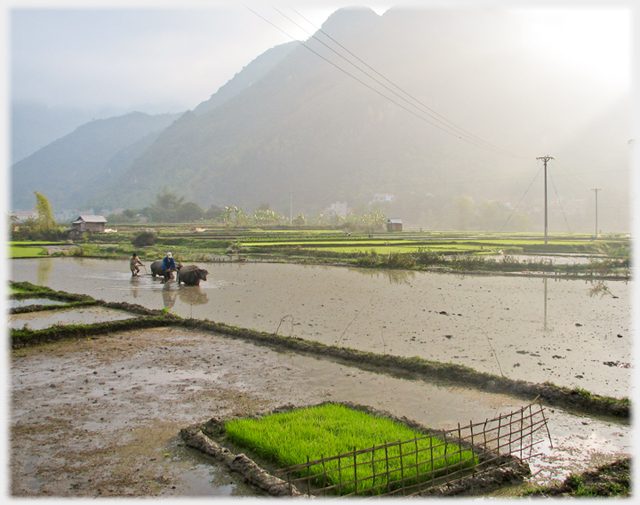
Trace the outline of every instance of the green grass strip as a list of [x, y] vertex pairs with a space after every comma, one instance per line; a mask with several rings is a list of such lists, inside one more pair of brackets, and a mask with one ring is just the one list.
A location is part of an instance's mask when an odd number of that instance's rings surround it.
[[[230, 440], [283, 467], [292, 466], [323, 458], [353, 452], [354, 448], [363, 449], [385, 445], [389, 442], [417, 440], [412, 445], [413, 453], [417, 444], [418, 454], [412, 454], [403, 443], [405, 455], [401, 461], [399, 445], [393, 445], [386, 450], [382, 448], [373, 451], [373, 465], [371, 452], [356, 455], [357, 467], [357, 494], [374, 495], [396, 489], [401, 485], [399, 481], [404, 478], [406, 487], [477, 465], [477, 459], [471, 450], [461, 450], [457, 444], [449, 443], [438, 437], [428, 437], [398, 422], [336, 404], [325, 404], [314, 407], [271, 414], [261, 418], [236, 419], [225, 422], [225, 431]], [[327, 472], [326, 486], [339, 486], [333, 491], [342, 495], [355, 493], [356, 487], [352, 455], [343, 459], [338, 473], [338, 459], [327, 461], [325, 467], [320, 464], [313, 465], [310, 470], [311, 475], [318, 474], [314, 483], [322, 487], [325, 468]], [[306, 468], [299, 475], [306, 476]]]
[[46, 256], [46, 251], [42, 247], [38, 247], [32, 246], [30, 247], [14, 246], [13, 245], [9, 247], [9, 259], [27, 258], [40, 257]]

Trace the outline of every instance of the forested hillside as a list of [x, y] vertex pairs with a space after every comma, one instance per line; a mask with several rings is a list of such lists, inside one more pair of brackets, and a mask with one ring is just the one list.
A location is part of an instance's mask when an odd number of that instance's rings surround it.
[[39, 150], [34, 154], [12, 166], [12, 207], [26, 209], [32, 208], [34, 199], [33, 192], [38, 191], [46, 195], [56, 209], [76, 208], [89, 197], [111, 182], [111, 176], [120, 173], [124, 169], [128, 168], [132, 159], [143, 152], [156, 135], [174, 121], [179, 115], [171, 114], [152, 116], [141, 113], [133, 113], [119, 117], [93, 121], [78, 128], [73, 132]]

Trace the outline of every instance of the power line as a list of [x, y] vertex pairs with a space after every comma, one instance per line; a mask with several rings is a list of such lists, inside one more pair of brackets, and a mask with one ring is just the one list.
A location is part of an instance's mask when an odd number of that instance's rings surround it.
[[462, 133], [480, 142], [489, 149], [499, 151], [503, 154], [516, 157], [530, 159], [527, 157], [522, 157], [509, 152], [486, 141], [462, 128], [435, 111], [393, 82], [364, 61], [327, 33], [322, 28], [317, 27], [307, 19], [290, 6], [289, 8], [313, 27], [332, 41], [354, 58], [408, 97], [421, 107], [417, 106], [385, 85], [340, 54], [313, 34], [310, 33], [281, 12], [274, 8], [277, 12], [303, 30], [313, 38], [335, 53], [337, 55], [379, 84], [410, 105], [416, 108], [433, 119], [450, 128], [455, 129], [457, 134]]
[[[505, 155], [505, 152], [488, 147], [473, 140], [468, 138], [464, 138], [459, 132], [453, 131], [451, 127], [443, 127], [430, 121], [422, 116], [411, 110], [382, 93], [352, 74], [348, 72], [336, 64], [320, 54], [302, 42], [296, 39], [278, 26], [246, 6], [245, 7], [250, 11], [307, 49], [334, 67], [384, 98], [390, 101], [399, 107], [405, 110], [418, 118], [447, 133], [457, 137], [461, 140], [476, 146], [495, 153]], [[509, 153], [508, 156], [517, 156]], [[522, 157], [528, 160], [529, 158]], [[377, 82], [382, 85], [378, 80]]]
[[570, 227], [565, 213], [563, 208], [562, 203], [557, 191], [555, 184], [551, 175], [551, 173], [549, 173], [556, 197], [556, 201], [557, 201], [559, 205], [569, 232], [570, 234], [571, 232], [571, 227]]
[[533, 179], [529, 185], [527, 189], [516, 205], [511, 213], [503, 225], [500, 230], [501, 233], [502, 231], [517, 209], [522, 201], [537, 178], [538, 175], [542, 169], [543, 168], [540, 168]]

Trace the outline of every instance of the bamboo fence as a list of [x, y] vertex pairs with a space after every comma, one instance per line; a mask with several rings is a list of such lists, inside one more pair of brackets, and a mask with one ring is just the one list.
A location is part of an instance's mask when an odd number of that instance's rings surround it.
[[[544, 429], [551, 444], [551, 439], [542, 405], [536, 401], [516, 411], [479, 423], [471, 422], [465, 426], [445, 431], [434, 432], [411, 440], [397, 441], [362, 449], [355, 448], [350, 452], [314, 460], [308, 460], [304, 463], [276, 470], [288, 484], [290, 489], [311, 496], [335, 497], [370, 496], [382, 497], [395, 496], [413, 496], [427, 492], [445, 484], [450, 484], [488, 472], [510, 462], [509, 456], [525, 461], [534, 456], [534, 448], [543, 441], [539, 432]], [[440, 441], [433, 445], [430, 441], [434, 436]]]

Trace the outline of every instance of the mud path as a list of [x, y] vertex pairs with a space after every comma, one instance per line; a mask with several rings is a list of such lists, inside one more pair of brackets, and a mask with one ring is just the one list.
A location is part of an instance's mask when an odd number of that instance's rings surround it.
[[[354, 402], [405, 417], [431, 427], [445, 429], [470, 420], [477, 421], [519, 408], [523, 403], [510, 397], [375, 374], [324, 360], [296, 355], [210, 333], [173, 328], [163, 328], [119, 333], [97, 338], [57, 343], [11, 351], [10, 445], [10, 492], [13, 497], [178, 496], [260, 496], [260, 492], [240, 482], [237, 476], [183, 444], [177, 435], [181, 428], [217, 416], [260, 413], [288, 403], [301, 406], [329, 400]], [[582, 471], [631, 450], [629, 425], [572, 415], [556, 410], [547, 410], [554, 448], [541, 444], [542, 455], [531, 462], [535, 483], [564, 478], [569, 471]]]

